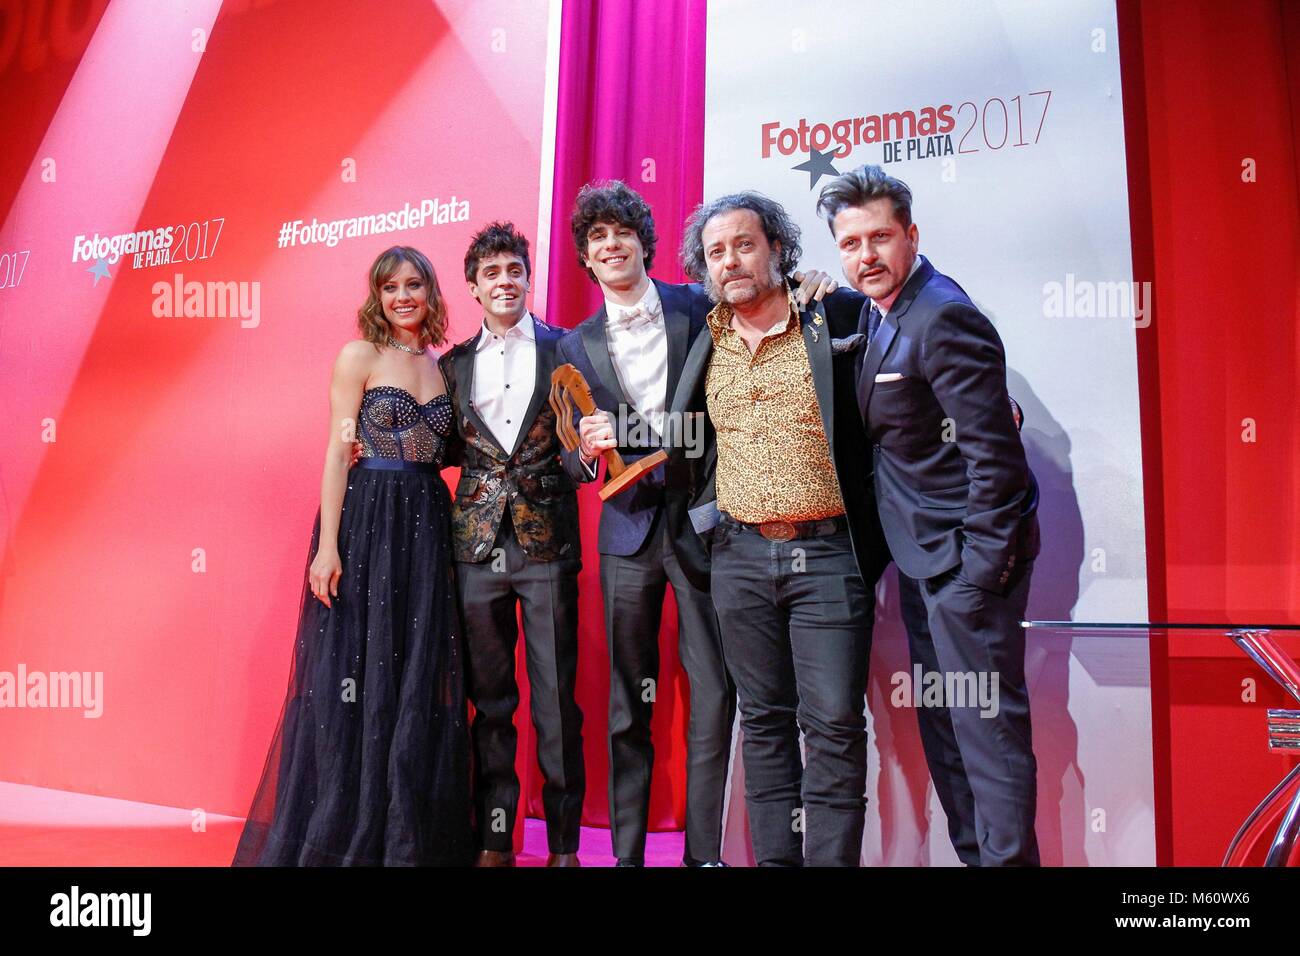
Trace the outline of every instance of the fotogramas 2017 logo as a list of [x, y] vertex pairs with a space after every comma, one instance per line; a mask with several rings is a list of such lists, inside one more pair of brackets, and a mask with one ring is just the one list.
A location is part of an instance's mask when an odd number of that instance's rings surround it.
[[73, 241], [72, 263], [102, 261], [113, 266], [121, 257], [130, 256], [132, 269], [138, 269], [184, 262], [205, 260], [213, 257], [224, 226], [225, 217], [214, 217], [208, 219], [106, 235], [77, 235]]
[[[1042, 135], [1052, 91], [1042, 90], [1009, 97], [990, 96], [981, 103], [969, 100], [821, 120], [802, 117], [795, 121], [773, 120], [759, 125], [760, 157], [807, 155], [808, 159], [790, 168], [809, 174], [811, 190], [822, 176], [836, 176], [861, 163], [876, 162], [886, 164], [1036, 145]], [[858, 147], [880, 144], [881, 151], [878, 156], [862, 155]], [[850, 160], [839, 168], [834, 165], [835, 160]]]

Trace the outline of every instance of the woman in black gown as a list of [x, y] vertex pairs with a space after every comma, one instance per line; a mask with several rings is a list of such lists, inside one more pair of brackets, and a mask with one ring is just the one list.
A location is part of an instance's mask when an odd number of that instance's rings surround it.
[[[381, 254], [370, 269], [370, 295], [358, 314], [361, 338], [344, 346], [336, 360], [330, 387], [331, 429], [286, 701], [232, 865], [462, 865], [473, 859], [469, 756], [461, 642], [456, 623], [447, 488], [440, 476], [445, 443], [453, 431], [453, 412], [432, 348], [444, 342], [446, 307], [428, 258], [411, 247], [394, 247]], [[362, 458], [348, 470], [354, 436], [362, 444]]]

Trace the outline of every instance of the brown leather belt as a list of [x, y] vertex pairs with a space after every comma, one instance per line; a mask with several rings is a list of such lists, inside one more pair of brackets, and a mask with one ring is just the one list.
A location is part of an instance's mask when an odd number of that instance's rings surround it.
[[754, 523], [740, 521], [724, 513], [720, 522], [740, 531], [758, 533], [770, 541], [782, 542], [797, 539], [827, 536], [848, 529], [847, 517], [843, 515], [808, 521], [773, 521]]

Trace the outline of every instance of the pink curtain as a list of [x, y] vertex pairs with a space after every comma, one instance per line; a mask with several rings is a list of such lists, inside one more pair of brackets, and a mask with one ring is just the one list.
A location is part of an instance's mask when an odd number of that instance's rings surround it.
[[653, 271], [657, 278], [675, 282], [683, 279], [675, 258], [684, 219], [702, 199], [706, 9], [705, 0], [664, 0], [652, 3], [570, 1], [564, 4], [562, 28], [549, 286], [550, 321], [572, 327], [601, 304], [599, 289], [577, 265], [568, 219], [577, 190], [593, 178], [621, 178], [647, 198], [654, 211], [660, 241]]

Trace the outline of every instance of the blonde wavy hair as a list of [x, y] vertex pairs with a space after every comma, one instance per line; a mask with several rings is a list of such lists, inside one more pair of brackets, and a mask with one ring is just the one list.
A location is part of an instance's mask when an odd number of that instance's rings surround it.
[[377, 346], [385, 345], [391, 333], [391, 324], [384, 313], [380, 289], [401, 267], [403, 263], [409, 263], [424, 280], [427, 290], [427, 312], [420, 335], [419, 346], [441, 346], [445, 341], [448, 322], [447, 308], [434, 269], [428, 258], [417, 249], [407, 246], [393, 246], [377, 256], [369, 271], [369, 295], [358, 312], [358, 328], [361, 338]]

